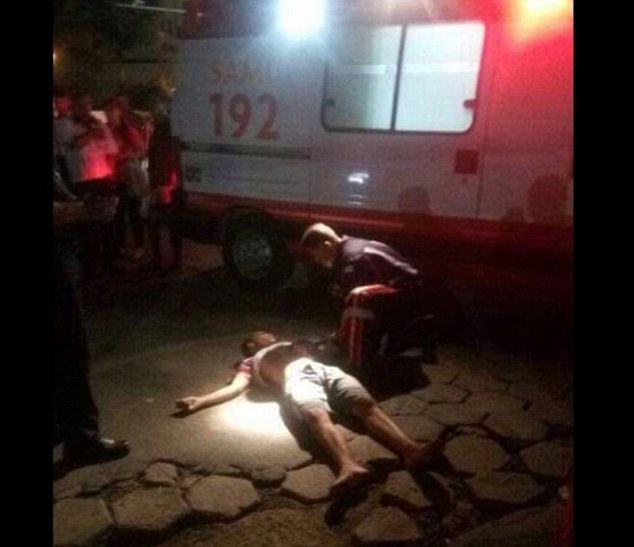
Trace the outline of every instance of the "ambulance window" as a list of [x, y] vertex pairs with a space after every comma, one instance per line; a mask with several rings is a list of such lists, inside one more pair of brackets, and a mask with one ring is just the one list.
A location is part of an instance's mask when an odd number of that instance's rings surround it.
[[369, 27], [357, 26], [335, 31], [331, 37], [329, 60], [327, 70], [323, 114], [324, 123], [328, 128], [352, 129], [389, 130], [391, 125], [402, 26]]
[[472, 102], [476, 97], [477, 84], [484, 37], [484, 25], [479, 22], [421, 25], [407, 26], [400, 80], [395, 129], [401, 131], [464, 132], [472, 125], [474, 111]]

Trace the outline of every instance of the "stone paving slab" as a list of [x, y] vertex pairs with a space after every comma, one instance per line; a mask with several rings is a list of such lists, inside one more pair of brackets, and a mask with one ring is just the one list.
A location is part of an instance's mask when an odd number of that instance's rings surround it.
[[256, 486], [261, 487], [269, 487], [276, 486], [282, 483], [286, 477], [286, 469], [279, 465], [277, 466], [273, 466], [262, 469], [256, 469], [251, 471], [251, 479]]
[[158, 462], [150, 465], [145, 471], [143, 479], [148, 484], [164, 486], [175, 486], [178, 481], [178, 470], [176, 466], [172, 464], [164, 462]]
[[544, 440], [548, 433], [548, 428], [546, 424], [525, 412], [519, 412], [515, 413], [501, 414], [495, 413], [491, 414], [486, 420], [483, 425], [498, 435], [502, 437], [516, 441], [531, 442], [535, 442]]
[[460, 373], [453, 383], [453, 385], [460, 387], [472, 392], [502, 392], [506, 391], [509, 384], [497, 378], [492, 374], [486, 371], [481, 371], [479, 372], [474, 372]]
[[64, 498], [76, 497], [83, 493], [96, 493], [108, 484], [111, 479], [100, 466], [88, 466], [72, 470], [63, 477], [53, 483], [53, 491], [54, 499], [57, 500]]
[[446, 404], [441, 403], [429, 405], [424, 414], [437, 422], [452, 427], [463, 425], [474, 425], [479, 424], [484, 421], [485, 417], [487, 416], [487, 412], [475, 407], [470, 406], [468, 403]]
[[420, 511], [434, 506], [434, 503], [426, 497], [412, 477], [410, 473], [406, 471], [398, 471], [390, 474], [382, 492], [381, 499], [384, 503], [398, 506], [407, 511]]
[[397, 415], [413, 415], [422, 414], [427, 407], [428, 403], [415, 396], [407, 394], [390, 398], [380, 403], [380, 407], [388, 414], [392, 416]]
[[417, 416], [399, 415], [393, 417], [394, 422], [401, 428], [403, 432], [411, 438], [417, 441], [433, 441], [440, 437], [446, 429], [444, 425], [426, 416]]
[[487, 501], [521, 505], [529, 502], [544, 492], [544, 488], [537, 483], [530, 475], [511, 472], [493, 471], [488, 471], [477, 475], [473, 478], [466, 481], [475, 496], [482, 501]]
[[384, 468], [393, 469], [399, 466], [399, 459], [390, 451], [367, 436], [362, 435], [355, 438], [349, 444], [349, 448], [350, 452], [355, 459], [364, 465], [369, 465], [376, 468]]
[[53, 544], [57, 547], [71, 547], [87, 545], [107, 536], [114, 528], [114, 524], [103, 500], [95, 498], [91, 499], [64, 499], [56, 503], [53, 510]]
[[202, 514], [206, 517], [216, 521], [228, 521], [236, 518], [253, 508], [261, 502], [261, 498], [249, 480], [240, 478], [216, 476], [210, 476], [197, 481], [187, 493], [187, 499], [193, 511]]
[[501, 393], [490, 393], [476, 392], [467, 399], [469, 406], [485, 412], [508, 413], [518, 412], [522, 410], [526, 403], [526, 401]]
[[444, 384], [432, 384], [425, 388], [413, 391], [412, 394], [413, 395], [428, 403], [458, 403], [463, 401], [468, 397], [469, 392], [456, 386]]
[[489, 438], [489, 432], [480, 425], [463, 425], [465, 426], [460, 426], [455, 429], [455, 433], [459, 436], [464, 436], [462, 435], [471, 436], [476, 436], [484, 438]]
[[455, 538], [452, 543], [452, 547], [563, 547], [562, 541], [561, 526], [564, 521], [564, 511], [562, 506], [556, 505], [525, 509], [513, 512], [499, 519], [489, 522]]
[[433, 384], [438, 383], [442, 383], [451, 384], [459, 375], [462, 369], [461, 369], [450, 364], [440, 363], [442, 364], [436, 364], [422, 365], [421, 368], [423, 373]]
[[476, 474], [489, 470], [498, 469], [505, 465], [510, 459], [509, 454], [495, 441], [477, 436], [459, 436], [449, 441], [446, 445], [444, 450], [444, 454], [451, 467], [457, 471], [463, 473]]
[[518, 398], [530, 401], [545, 400], [555, 400], [559, 398], [558, 396], [561, 388], [558, 390], [556, 386], [551, 386], [544, 382], [517, 382], [510, 385], [508, 392], [508, 394]]
[[414, 520], [398, 508], [388, 507], [376, 509], [358, 526], [355, 529], [353, 533], [353, 539], [361, 545], [419, 545], [423, 537]]
[[282, 485], [282, 492], [293, 498], [298, 500], [303, 503], [310, 504], [328, 500], [330, 493], [330, 487], [334, 481], [335, 477], [331, 469], [327, 466], [323, 464], [315, 464], [305, 468], [289, 472], [286, 477]]
[[536, 371], [533, 365], [521, 362], [516, 359], [509, 358], [509, 355], [501, 355], [496, 358], [485, 360], [483, 364], [493, 375], [504, 381], [511, 382], [529, 382], [534, 380], [539, 377], [539, 371]]
[[185, 503], [178, 488], [166, 487], [161, 487], [148, 490], [141, 490], [135, 491], [112, 503], [111, 507], [117, 527], [126, 532], [135, 532], [160, 534], [166, 532], [189, 513], [189, 508]]
[[304, 511], [284, 508], [265, 510], [248, 515], [242, 519], [223, 528], [208, 545], [249, 547], [346, 547], [347, 543], [343, 538], [339, 537], [328, 528], [319, 515], [311, 514]]
[[566, 443], [556, 441], [537, 443], [536, 444], [521, 451], [520, 455], [530, 471], [536, 474], [557, 477], [565, 477], [568, 473], [572, 464], [572, 447]]
[[573, 411], [571, 403], [560, 401], [548, 401], [540, 400], [532, 403], [527, 412], [550, 425], [565, 428], [572, 428], [573, 424]]

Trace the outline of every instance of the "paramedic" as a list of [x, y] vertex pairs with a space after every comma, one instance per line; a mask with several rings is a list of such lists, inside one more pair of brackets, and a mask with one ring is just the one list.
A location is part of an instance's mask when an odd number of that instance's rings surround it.
[[382, 242], [338, 235], [331, 227], [321, 223], [310, 225], [304, 233], [301, 240], [302, 248], [310, 261], [330, 270], [333, 285], [332, 292], [344, 304], [338, 331], [334, 334], [334, 341], [345, 347], [350, 365], [357, 374], [377, 367], [381, 358], [387, 355], [394, 354], [414, 346], [423, 347], [423, 361], [435, 363], [435, 341], [431, 321], [433, 316], [425, 315], [422, 280], [418, 269], [413, 266], [397, 251]]

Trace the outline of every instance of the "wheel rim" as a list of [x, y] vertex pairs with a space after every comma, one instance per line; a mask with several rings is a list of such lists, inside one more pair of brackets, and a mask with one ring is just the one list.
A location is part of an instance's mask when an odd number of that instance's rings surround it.
[[235, 267], [240, 276], [252, 280], [258, 280], [267, 276], [273, 263], [273, 249], [268, 238], [260, 232], [253, 230], [246, 230], [237, 235], [232, 246], [232, 256]]

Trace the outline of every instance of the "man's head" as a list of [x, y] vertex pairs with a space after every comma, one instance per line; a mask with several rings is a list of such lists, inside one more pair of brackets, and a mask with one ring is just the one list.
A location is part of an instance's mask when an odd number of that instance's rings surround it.
[[54, 106], [58, 117], [67, 117], [71, 115], [72, 105], [70, 97], [65, 94], [55, 96], [54, 101]]
[[241, 346], [242, 352], [245, 357], [251, 357], [256, 354], [260, 350], [273, 344], [275, 344], [278, 340], [274, 335], [265, 331], [257, 331], [252, 333], [242, 342]]
[[342, 239], [332, 228], [322, 223], [317, 223], [310, 226], [303, 234], [301, 241], [303, 251], [310, 260], [320, 265], [328, 268], [332, 267], [337, 251]]

